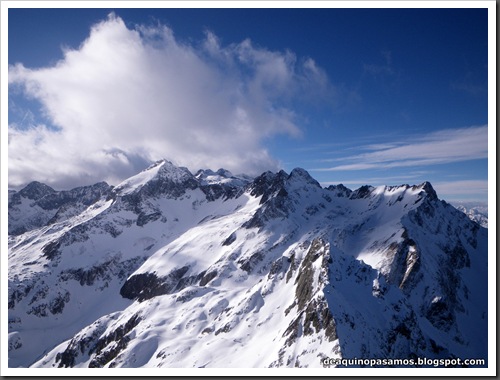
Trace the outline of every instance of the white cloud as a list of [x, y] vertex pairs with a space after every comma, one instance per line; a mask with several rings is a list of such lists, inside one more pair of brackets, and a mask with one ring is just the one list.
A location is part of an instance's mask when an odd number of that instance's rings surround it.
[[405, 142], [388, 142], [384, 144], [375, 144], [358, 148], [369, 152], [336, 159], [335, 161], [347, 163], [325, 168], [311, 169], [317, 171], [337, 171], [377, 169], [384, 169], [402, 167], [409, 167], [433, 165], [488, 158], [488, 126], [474, 127], [442, 130], [424, 135]]
[[22, 88], [26, 96], [40, 101], [50, 127], [39, 124], [27, 129], [9, 125], [9, 185], [17, 186], [36, 179], [57, 187], [67, 187], [90, 183], [104, 179], [115, 182], [136, 172], [148, 161], [166, 158], [191, 169], [224, 167], [235, 172], [257, 173], [269, 169], [276, 170], [278, 165], [263, 146], [263, 139], [277, 134], [300, 135], [301, 131], [289, 103], [317, 89], [330, 87], [326, 74], [310, 59], [298, 60], [291, 51], [277, 52], [254, 46], [250, 40], [222, 47], [214, 33], [207, 32], [204, 43], [196, 46], [178, 42], [172, 30], [165, 26], [127, 28], [120, 17], [110, 15], [107, 20], [93, 26], [90, 35], [77, 50], [64, 50], [64, 58], [52, 67], [29, 69], [20, 64], [9, 67], [9, 86]]

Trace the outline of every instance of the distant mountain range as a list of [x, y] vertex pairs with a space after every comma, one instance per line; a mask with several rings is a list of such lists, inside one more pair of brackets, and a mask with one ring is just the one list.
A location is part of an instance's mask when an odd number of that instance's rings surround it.
[[382, 358], [405, 359], [407, 365], [419, 367], [417, 358], [487, 358], [488, 329], [488, 237], [487, 222], [466, 208], [465, 213], [439, 199], [430, 183], [389, 187], [363, 186], [353, 191], [340, 184], [324, 188], [303, 169], [266, 173], [254, 178], [225, 171], [200, 170], [194, 174], [163, 159], [115, 187], [102, 183], [61, 192], [34, 181], [20, 191], [9, 191], [9, 250], [8, 255], [9, 367], [315, 367], [331, 366], [335, 358]]
[[479, 223], [482, 227], [488, 228], [488, 207], [486, 203], [476, 202], [453, 202], [452, 205], [467, 215], [470, 219]]

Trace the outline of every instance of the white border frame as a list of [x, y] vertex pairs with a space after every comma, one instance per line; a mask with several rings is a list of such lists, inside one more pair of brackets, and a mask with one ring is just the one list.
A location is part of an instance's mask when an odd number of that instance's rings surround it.
[[[496, 376], [496, 202], [496, 34], [496, 1], [318, 1], [290, 0], [284, 1], [100, 1], [23, 1], [5, 0], [0, 3], [1, 50], [0, 55], [0, 78], [8, 78], [8, 9], [13, 8], [197, 8], [201, 7], [206, 8], [488, 8], [488, 185], [489, 232], [488, 247], [488, 274], [489, 278], [488, 301], [488, 368], [464, 369], [433, 368], [411, 369], [411, 376]], [[2, 376], [167, 376], [342, 376], [408, 376], [408, 368], [387, 369], [383, 368], [345, 369], [340, 368], [300, 369], [276, 369], [254, 368], [242, 369], [216, 368], [179, 368], [149, 369], [139, 368], [125, 369], [121, 368], [109, 369], [46, 369], [8, 368], [8, 312], [7, 308], [8, 290], [7, 272], [8, 246], [7, 241], [4, 237], [8, 236], [8, 111], [8, 81], [4, 79], [1, 83], [0, 123], [0, 197], [1, 203], [0, 230], [1, 238], [0, 243], [1, 297], [1, 327], [0, 363]]]

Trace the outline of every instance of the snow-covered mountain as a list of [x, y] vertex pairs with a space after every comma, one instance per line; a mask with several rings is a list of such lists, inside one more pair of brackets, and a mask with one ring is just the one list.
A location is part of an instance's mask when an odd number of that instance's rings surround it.
[[57, 191], [46, 185], [35, 181], [31, 183], [18, 192], [11, 190], [9, 191], [8, 208], [8, 219], [9, 223], [8, 228], [9, 235], [19, 235], [27, 231], [60, 221], [80, 213], [108, 193], [113, 188], [104, 182], [98, 183], [92, 186], [80, 187], [67, 191]]
[[459, 210], [466, 214], [471, 220], [475, 221], [485, 228], [488, 228], [488, 207], [486, 203], [470, 202], [455, 202], [451, 204]]
[[192, 172], [162, 160], [113, 188], [103, 184], [71, 191], [71, 198], [37, 182], [9, 195], [9, 367], [323, 367], [336, 358], [387, 358], [413, 360], [420, 358], [487, 358], [487, 265], [487, 230], [439, 198], [429, 182], [414, 186], [382, 187], [365, 186], [353, 191], [341, 185], [323, 188], [304, 169], [264, 173], [258, 177], [234, 176], [225, 170]]

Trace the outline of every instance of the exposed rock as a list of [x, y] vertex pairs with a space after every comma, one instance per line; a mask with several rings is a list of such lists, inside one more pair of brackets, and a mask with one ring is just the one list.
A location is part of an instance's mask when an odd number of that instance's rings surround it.
[[89, 352], [89, 354], [95, 354], [89, 364], [89, 368], [99, 368], [103, 367], [117, 357], [117, 355], [127, 347], [130, 337], [126, 335], [141, 322], [142, 318], [136, 314], [131, 317], [124, 325], [120, 326], [110, 334], [99, 339]]
[[70, 300], [70, 294], [67, 290], [64, 294], [59, 293], [56, 298], [55, 298], [50, 302], [48, 307], [50, 312], [53, 314], [61, 314], [64, 308], [65, 304], [69, 302]]
[[142, 302], [143, 301], [159, 295], [168, 294], [175, 290], [185, 273], [189, 270], [189, 266], [184, 266], [170, 272], [167, 276], [159, 278], [155, 273], [143, 273], [134, 275], [126, 281], [120, 290], [120, 295], [125, 298], [132, 299], [136, 299]]
[[100, 264], [96, 264], [89, 268], [78, 268], [63, 270], [59, 275], [59, 280], [62, 281], [75, 280], [79, 282], [81, 286], [92, 286], [95, 282], [104, 280], [111, 281], [115, 276], [121, 280], [129, 276], [133, 271], [137, 269], [138, 265], [143, 262], [144, 258], [138, 257], [120, 262], [120, 256], [116, 256]]
[[235, 232], [234, 232], [227, 238], [226, 238], [222, 244], [223, 246], [227, 246], [232, 244], [236, 239], [236, 237], [237, 237]]
[[358, 199], [367, 198], [371, 193], [374, 189], [373, 187], [368, 185], [364, 185], [357, 189], [352, 192], [349, 197], [351, 199]]
[[204, 286], [206, 285], [212, 280], [217, 277], [218, 272], [215, 270], [206, 274], [201, 278], [200, 282], [200, 286]]
[[42, 248], [43, 254], [43, 256], [47, 258], [49, 260], [53, 260], [59, 256], [60, 256], [60, 250], [61, 242], [59, 241], [55, 241], [50, 243], [49, 243]]

